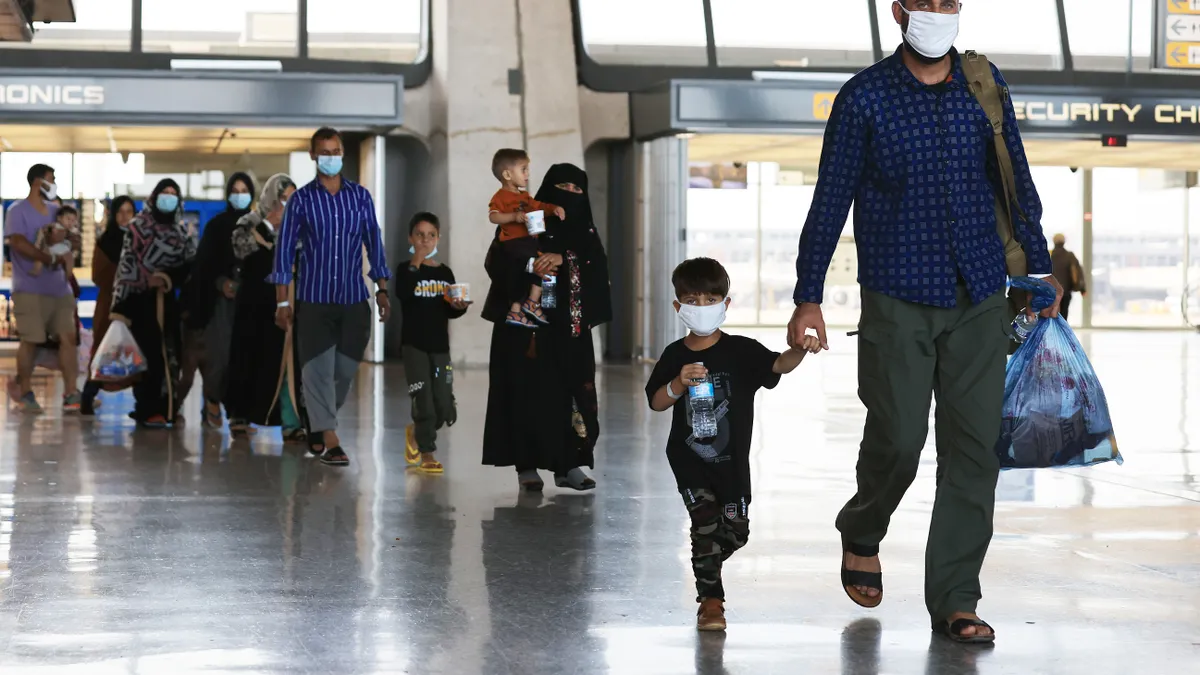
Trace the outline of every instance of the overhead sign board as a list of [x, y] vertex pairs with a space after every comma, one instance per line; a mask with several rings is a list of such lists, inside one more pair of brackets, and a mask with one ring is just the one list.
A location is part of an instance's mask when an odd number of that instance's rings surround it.
[[177, 73], [150, 71], [62, 71], [0, 70], [0, 121], [36, 123], [88, 123], [287, 126], [301, 125], [392, 126], [403, 123], [403, 79], [398, 76], [337, 76], [273, 73]]
[[1200, 69], [1200, 0], [1158, 0], [1156, 4], [1154, 54], [1156, 67], [1164, 69]]
[[[730, 132], [775, 133], [820, 132], [828, 122], [835, 94], [828, 80], [758, 82], [719, 80], [675, 80], [655, 90], [632, 94], [634, 133], [641, 140], [661, 135], [692, 132]], [[1200, 94], [1190, 96], [1188, 92], [1126, 89], [1105, 90], [1079, 87], [1066, 94], [1060, 87], [1012, 87], [1011, 94], [1015, 115], [1023, 132], [1061, 136], [1086, 136], [1123, 135], [1200, 137]]]

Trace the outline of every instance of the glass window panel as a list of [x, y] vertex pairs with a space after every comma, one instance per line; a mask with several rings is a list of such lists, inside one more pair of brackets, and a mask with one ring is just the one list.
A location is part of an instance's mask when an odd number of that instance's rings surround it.
[[57, 192], [64, 199], [70, 199], [74, 189], [72, 181], [72, 153], [4, 152], [0, 158], [0, 196], [4, 199], [20, 199], [29, 196], [30, 187], [27, 178], [28, 171], [35, 164], [45, 164], [54, 169]]
[[1200, 326], [1200, 187], [1188, 189], [1189, 201], [1189, 211], [1188, 228], [1190, 243], [1190, 258], [1186, 288], [1187, 302], [1187, 315], [1189, 323], [1194, 326]]
[[731, 304], [727, 314], [727, 323], [731, 325], [756, 325], [758, 321], [756, 297], [758, 293], [758, 217], [757, 170], [751, 165], [693, 163], [690, 168], [691, 179], [687, 195], [687, 257], [709, 257], [719, 260], [727, 269], [731, 282], [730, 294]]
[[209, 54], [252, 57], [293, 57], [297, 55], [298, 19], [299, 0], [143, 0], [143, 50], [147, 52], [163, 52], [183, 54]]
[[829, 2], [825, 0], [712, 0], [713, 24], [719, 64], [725, 66], [744, 66], [823, 67], [868, 65], [874, 61], [868, 6], [863, 2]]
[[[1044, 233], [1051, 246], [1055, 234], [1063, 234], [1066, 240], [1065, 247], [1083, 261], [1083, 173], [1079, 171], [1073, 172], [1068, 167], [1034, 166], [1031, 171], [1043, 208], [1041, 223]], [[1082, 299], [1080, 295], [1074, 294], [1069, 314], [1069, 322], [1072, 326], [1081, 327], [1083, 318]]]
[[1154, 0], [1134, 0], [1132, 21], [1129, 0], [1065, 0], [1064, 4], [1070, 45], [1075, 69], [1080, 70], [1126, 71], [1126, 59], [1129, 47], [1129, 31], [1132, 31], [1135, 70], [1150, 70], [1154, 4]]
[[1184, 172], [1151, 169], [1097, 168], [1093, 174], [1093, 245], [1092, 280], [1093, 324], [1100, 326], [1178, 327], [1183, 325], [1179, 299], [1182, 287], [1183, 241], [1185, 210]]
[[580, 19], [585, 48], [592, 59], [601, 64], [668, 65], [707, 65], [707, 41], [702, 0], [579, 0]]
[[131, 47], [132, 0], [75, 1], [74, 6], [76, 17], [75, 23], [35, 23], [33, 40], [29, 43], [15, 42], [0, 42], [0, 48], [9, 48], [102, 51], [129, 51]]
[[308, 54], [310, 58], [409, 64], [419, 62], [424, 57], [423, 0], [308, 0], [307, 20]]
[[[972, 49], [988, 56], [1000, 68], [1053, 70], [1062, 68], [1062, 57], [1056, 0], [962, 0], [960, 31], [955, 44], [959, 50]], [[893, 17], [893, 0], [876, 0], [882, 40], [886, 52], [890, 45], [899, 45], [902, 39], [900, 28]]]

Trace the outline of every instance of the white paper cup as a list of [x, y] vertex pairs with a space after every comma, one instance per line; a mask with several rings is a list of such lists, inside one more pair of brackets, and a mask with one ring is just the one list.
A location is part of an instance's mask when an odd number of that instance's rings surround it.
[[539, 210], [530, 212], [526, 214], [526, 222], [527, 230], [530, 235], [538, 235], [546, 232], [544, 212]]
[[450, 295], [451, 299], [466, 302], [470, 302], [470, 283], [451, 284], [450, 291]]

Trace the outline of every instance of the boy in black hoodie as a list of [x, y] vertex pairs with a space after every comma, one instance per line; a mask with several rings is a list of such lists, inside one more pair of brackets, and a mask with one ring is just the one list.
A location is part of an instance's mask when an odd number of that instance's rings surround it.
[[413, 423], [406, 430], [406, 461], [422, 473], [441, 474], [445, 469], [435, 458], [437, 429], [454, 424], [457, 418], [453, 387], [453, 369], [449, 354], [448, 321], [464, 315], [471, 301], [451, 294], [456, 281], [450, 268], [434, 260], [440, 236], [440, 222], [435, 214], [424, 212], [414, 215], [409, 225], [412, 260], [397, 270], [395, 290], [402, 312], [402, 353], [412, 404]]

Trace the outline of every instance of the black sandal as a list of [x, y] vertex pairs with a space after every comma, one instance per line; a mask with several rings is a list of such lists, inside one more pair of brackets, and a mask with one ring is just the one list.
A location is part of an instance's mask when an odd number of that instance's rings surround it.
[[340, 446], [335, 446], [327, 449], [320, 455], [319, 460], [324, 464], [332, 466], [348, 466], [350, 461], [347, 455]]
[[[954, 642], [962, 644], [993, 644], [995, 640], [995, 630], [987, 623], [979, 619], [963, 617], [952, 621], [948, 619], [936, 622], [931, 626], [934, 632]], [[972, 635], [964, 635], [963, 630], [968, 627], [985, 628], [989, 630], [989, 634], [983, 635], [978, 634]]]
[[[844, 554], [848, 553], [858, 557], [868, 558], [878, 556], [879, 552], [879, 546], [864, 546], [844, 541], [841, 571], [841, 582], [846, 593], [853, 602], [865, 608], [874, 608], [879, 606], [883, 599], [883, 588], [882, 573], [847, 569]], [[856, 585], [879, 590], [879, 595], [872, 597], [857, 591]]]

